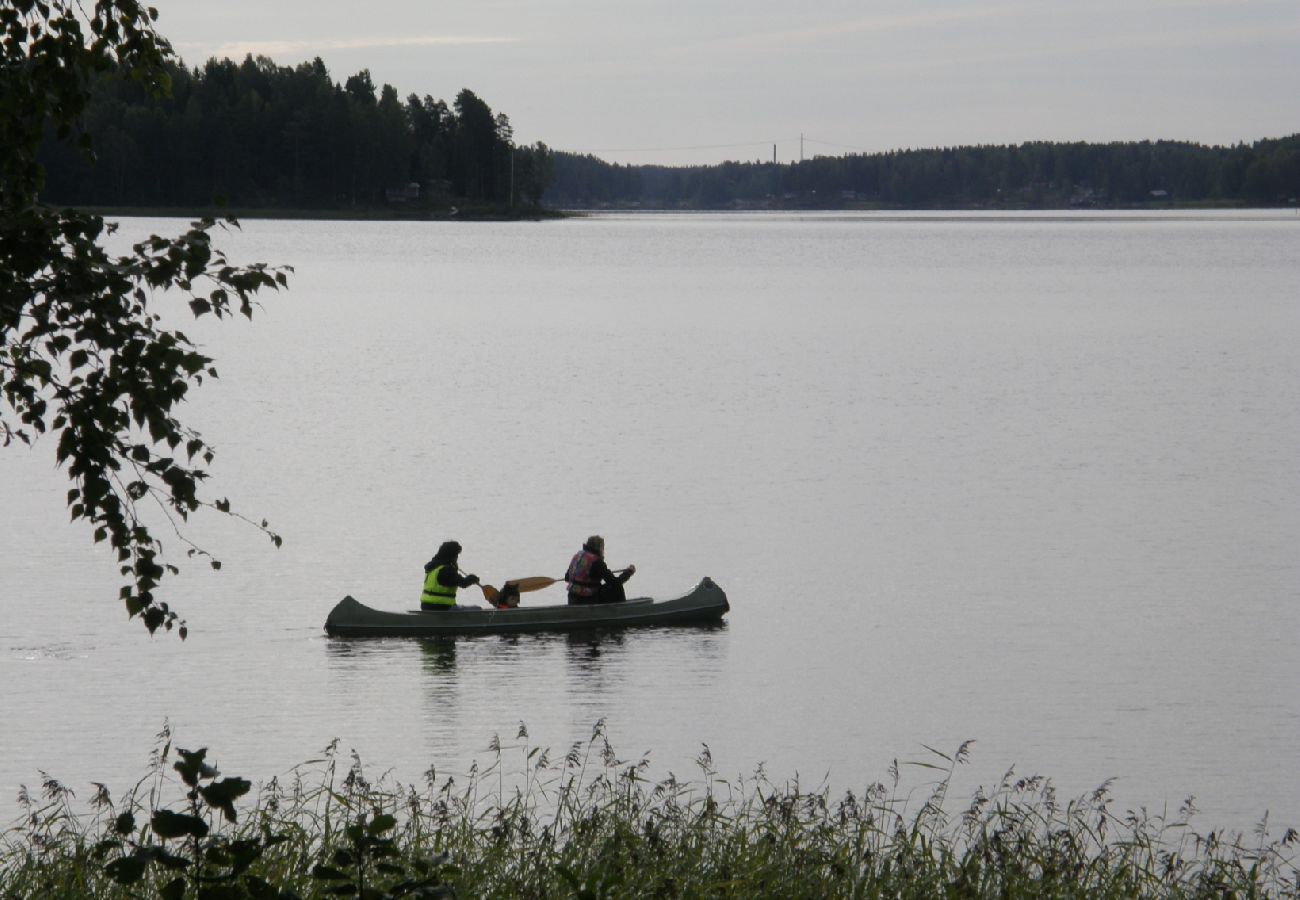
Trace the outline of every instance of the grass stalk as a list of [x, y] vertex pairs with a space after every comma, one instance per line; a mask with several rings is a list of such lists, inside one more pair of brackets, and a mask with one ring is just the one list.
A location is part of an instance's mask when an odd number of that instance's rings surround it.
[[[487, 767], [441, 778], [431, 766], [422, 785], [402, 784], [386, 772], [372, 779], [356, 754], [342, 758], [337, 745], [252, 792], [238, 793], [247, 783], [195, 765], [204, 755], [173, 749], [170, 729], [164, 728], [145, 777], [116, 802], [101, 784], [80, 813], [71, 790], [44, 774], [39, 793], [19, 796], [22, 818], [0, 834], [0, 898], [126, 897], [167, 900], [231, 897], [769, 897], [1152, 898], [1295, 897], [1300, 893], [1293, 828], [1276, 835], [1265, 818], [1250, 835], [1197, 831], [1195, 805], [1189, 800], [1177, 812], [1113, 811], [1110, 783], [1062, 804], [1048, 779], [1009, 772], [992, 789], [979, 789], [964, 808], [952, 809], [953, 775], [968, 760], [969, 742], [950, 755], [928, 747], [924, 758], [890, 766], [890, 780], [833, 798], [825, 782], [812, 788], [770, 780], [762, 765], [751, 775], [722, 778], [706, 744], [696, 760], [697, 780], [651, 779], [649, 759], [623, 760], [614, 752], [601, 721], [586, 742], [575, 743], [561, 760], [530, 744], [523, 723], [509, 747], [493, 736]], [[933, 780], [905, 786], [903, 770]]]

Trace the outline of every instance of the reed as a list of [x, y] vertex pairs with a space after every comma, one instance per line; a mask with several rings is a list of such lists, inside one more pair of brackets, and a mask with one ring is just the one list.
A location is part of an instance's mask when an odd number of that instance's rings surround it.
[[[457, 777], [426, 771], [422, 784], [402, 784], [386, 774], [372, 780], [358, 756], [340, 754], [336, 741], [317, 757], [253, 790], [247, 780], [220, 777], [201, 751], [176, 750], [165, 727], [145, 776], [119, 801], [99, 784], [85, 811], [75, 811], [71, 791], [46, 775], [38, 793], [20, 795], [24, 816], [0, 836], [0, 898], [54, 897], [221, 898], [365, 897], [960, 897], [1158, 898], [1289, 897], [1300, 895], [1293, 828], [1274, 838], [1265, 819], [1251, 835], [1198, 832], [1190, 800], [1173, 817], [1113, 810], [1109, 783], [1063, 804], [1047, 779], [1008, 775], [955, 810], [948, 795], [955, 770], [967, 760], [969, 742], [950, 755], [930, 748], [921, 762], [891, 766], [886, 781], [838, 796], [822, 785], [806, 790], [797, 780], [775, 784], [762, 769], [735, 779], [721, 777], [705, 745], [691, 781], [649, 778], [649, 758], [620, 759], [599, 722], [588, 740], [574, 744], [560, 759], [531, 744], [522, 723], [511, 745], [491, 739], [487, 764]], [[904, 771], [922, 773], [923, 784], [904, 787]]]

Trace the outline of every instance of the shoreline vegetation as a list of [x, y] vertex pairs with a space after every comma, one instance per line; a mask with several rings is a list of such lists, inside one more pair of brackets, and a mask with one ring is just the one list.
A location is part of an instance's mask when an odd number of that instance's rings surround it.
[[[631, 205], [612, 205], [566, 208], [526, 207], [462, 207], [415, 209], [367, 208], [363, 209], [231, 208], [210, 206], [178, 207], [120, 205], [79, 207], [80, 211], [109, 220], [117, 218], [161, 218], [192, 219], [208, 217], [213, 219], [366, 222], [538, 222], [578, 218], [600, 213], [633, 214], [640, 212], [650, 215], [664, 213], [794, 213], [805, 212], [876, 213], [900, 215], [936, 213], [985, 213], [992, 215], [1018, 213], [1075, 213], [1083, 211], [1076, 207], [1026, 206], [976, 206], [896, 207], [865, 203], [831, 207], [732, 207], [725, 209], [664, 209]], [[1169, 213], [1279, 211], [1292, 210], [1290, 206], [1245, 205], [1222, 202], [1198, 203], [1151, 203], [1088, 209], [1090, 213]]]
[[431, 765], [421, 785], [399, 783], [386, 773], [373, 781], [355, 752], [345, 757], [334, 741], [321, 755], [254, 789], [249, 780], [221, 776], [202, 751], [179, 750], [165, 725], [145, 776], [119, 800], [98, 784], [87, 813], [74, 812], [74, 793], [44, 773], [40, 795], [21, 792], [22, 818], [0, 834], [1, 897], [285, 898], [327, 896], [394, 897], [985, 897], [1154, 898], [1295, 897], [1300, 888], [1294, 828], [1276, 837], [1265, 818], [1251, 835], [1197, 830], [1190, 798], [1173, 817], [1111, 810], [1110, 782], [1079, 798], [1062, 801], [1048, 779], [1008, 774], [967, 801], [948, 796], [955, 772], [967, 760], [971, 741], [950, 755], [928, 747], [924, 760], [892, 764], [887, 781], [833, 797], [827, 787], [773, 782], [761, 767], [748, 777], [722, 778], [705, 744], [692, 781], [651, 780], [648, 757], [624, 760], [613, 751], [601, 722], [560, 759], [531, 744], [522, 722], [510, 746], [492, 737], [489, 764], [459, 776], [441, 776]]
[[91, 83], [74, 133], [94, 136], [94, 156], [56, 130], [48, 128], [38, 155], [46, 176], [40, 190], [43, 201], [58, 206], [181, 210], [229, 207], [251, 217], [370, 219], [533, 219], [561, 210], [1014, 210], [1214, 208], [1296, 208], [1300, 190], [1300, 133], [1222, 146], [1175, 140], [1088, 142], [1029, 141], [1018, 144], [896, 149], [779, 162], [773, 157], [684, 166], [611, 163], [595, 156], [516, 142], [510, 119], [466, 87], [450, 103], [427, 94], [401, 97], [390, 84], [376, 85], [367, 69], [337, 81], [319, 58], [291, 67], [251, 54], [241, 62], [214, 58], [194, 68], [171, 58], [161, 63], [162, 90], [155, 92], [113, 70]]
[[413, 221], [420, 222], [443, 221], [492, 222], [527, 221], [532, 222], [581, 216], [582, 211], [554, 210], [537, 207], [463, 207], [412, 209], [392, 209], [380, 207], [363, 209], [261, 208], [256, 207], [232, 208], [199, 205], [178, 207], [114, 205], [110, 206], [79, 206], [79, 211], [109, 219], [120, 217], [193, 219], [207, 217], [217, 220], [231, 218], [242, 220], [355, 221]]

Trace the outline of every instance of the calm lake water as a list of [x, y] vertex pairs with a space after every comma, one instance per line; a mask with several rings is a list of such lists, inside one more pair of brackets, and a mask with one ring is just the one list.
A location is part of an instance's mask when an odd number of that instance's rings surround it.
[[[220, 574], [188, 562], [178, 539], [167, 543], [184, 572], [166, 591], [191, 628], [185, 643], [123, 620], [114, 561], [68, 520], [52, 442], [0, 452], [0, 684], [0, 823], [17, 815], [16, 793], [48, 772], [88, 798], [97, 780], [120, 792], [144, 773], [155, 734], [169, 721], [180, 747], [207, 746], [225, 773], [269, 781], [337, 739], [375, 769], [415, 782], [429, 765], [459, 773], [526, 724], [530, 743], [562, 753], [604, 719], [615, 750], [689, 780], [705, 743], [723, 776], [753, 772], [856, 790], [886, 777], [888, 766], [975, 738], [968, 784], [993, 784], [1007, 769], [1049, 776], [1070, 797], [1114, 778], [1119, 805], [1171, 811], [1194, 793], [1204, 827], [1251, 828], [1267, 810], [1277, 825], [1300, 825], [1300, 648], [1300, 219], [1287, 212], [1171, 215], [606, 215], [548, 223], [364, 223], [251, 221], [221, 242], [233, 259], [293, 264], [292, 290], [266, 297], [255, 320], [182, 325], [217, 358], [221, 379], [200, 389], [187, 414], [218, 450], [212, 489], [285, 536], [281, 551], [243, 524], [205, 516], [187, 533], [226, 563]], [[676, 596], [708, 574], [730, 594], [726, 626], [577, 638], [339, 641], [322, 634], [326, 612], [345, 592], [379, 608], [408, 609], [417, 599], [424, 560], [447, 537], [463, 543], [462, 565], [492, 583], [519, 576], [558, 576], [584, 537], [604, 534], [612, 565], [637, 564], [631, 595]], [[179, 221], [125, 220], [129, 236], [180, 231]], [[563, 602], [558, 586], [525, 601]]]

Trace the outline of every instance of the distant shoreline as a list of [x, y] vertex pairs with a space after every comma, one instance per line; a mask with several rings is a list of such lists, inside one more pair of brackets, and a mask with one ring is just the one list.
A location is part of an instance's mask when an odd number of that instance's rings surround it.
[[571, 212], [530, 207], [519, 207], [514, 209], [473, 207], [409, 210], [385, 208], [354, 209], [245, 208], [130, 206], [106, 206], [66, 204], [59, 208], [71, 208], [105, 217], [180, 218], [192, 219], [206, 217], [218, 219], [230, 217], [243, 220], [365, 221], [407, 221], [418, 222], [441, 221], [539, 221], [569, 217], [576, 214]]
[[905, 214], [914, 213], [1061, 213], [1243, 211], [1249, 210], [1298, 211], [1294, 204], [1260, 205], [1218, 201], [1077, 206], [1039, 205], [969, 205], [903, 206], [861, 203], [818, 206], [806, 205], [768, 205], [713, 207], [687, 206], [668, 207], [614, 204], [559, 209], [539, 208], [463, 208], [412, 210], [382, 209], [213, 208], [102, 206], [69, 206], [76, 209], [104, 217], [177, 218], [195, 219], [205, 217], [247, 220], [465, 222], [541, 221], [574, 218], [603, 213], [726, 213], [869, 212]]

